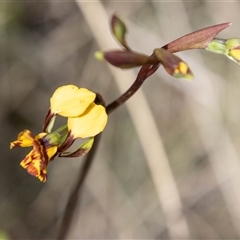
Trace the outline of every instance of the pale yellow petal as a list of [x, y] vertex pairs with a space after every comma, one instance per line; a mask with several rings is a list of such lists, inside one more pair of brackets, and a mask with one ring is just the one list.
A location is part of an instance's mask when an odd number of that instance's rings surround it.
[[71, 133], [74, 137], [75, 138], [85, 138], [94, 136], [101, 132], [102, 132], [106, 125], [108, 117], [107, 115], [104, 107], [100, 105], [96, 105], [95, 103], [92, 103], [86, 111], [79, 117], [73, 118], [69, 118], [68, 121], [68, 126], [71, 131]]
[[82, 114], [94, 100], [96, 96], [96, 94], [84, 88], [78, 88], [77, 86], [71, 85], [67, 85], [65, 86], [59, 87], [54, 93], [50, 101], [51, 107], [50, 105], [51, 111], [52, 113], [56, 113], [62, 116], [67, 117], [76, 117]]

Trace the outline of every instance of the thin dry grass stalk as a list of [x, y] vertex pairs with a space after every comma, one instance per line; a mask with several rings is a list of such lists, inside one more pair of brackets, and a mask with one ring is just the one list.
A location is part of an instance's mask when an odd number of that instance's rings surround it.
[[[189, 238], [189, 230], [188, 225], [183, 213], [183, 208], [178, 190], [163, 144], [153, 116], [144, 94], [140, 89], [137, 95], [128, 102], [126, 104], [140, 140], [147, 161], [160, 203], [162, 207], [166, 221], [166, 226], [172, 238]], [[108, 16], [99, 0], [93, 3], [85, 3], [78, 1], [76, 1], [91, 29], [95, 39], [98, 43], [101, 49], [105, 49], [116, 46], [116, 42], [113, 42], [112, 38], [109, 34], [108, 25]], [[124, 92], [129, 86], [131, 82], [135, 79], [136, 75], [132, 70], [123, 73], [123, 72], [111, 67], [109, 67], [112, 74], [121, 92]], [[122, 80], [124, 79], [129, 79], [129, 83]], [[148, 126], [147, 130], [142, 126]], [[101, 34], [99, 34], [99, 29], [101, 29]], [[93, 18], [97, 15], [97, 19]], [[141, 105], [141, 108], [136, 107]]]

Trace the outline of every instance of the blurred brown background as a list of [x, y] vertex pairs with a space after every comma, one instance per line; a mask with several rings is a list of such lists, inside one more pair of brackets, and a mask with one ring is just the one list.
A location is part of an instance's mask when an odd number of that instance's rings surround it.
[[[142, 92], [133, 96], [135, 109], [125, 105], [111, 115], [96, 157], [85, 185], [81, 200], [75, 212], [74, 221], [67, 239], [176, 239], [180, 238], [197, 239], [240, 239], [240, 81], [239, 77], [240, 67], [223, 56], [196, 50], [176, 54], [188, 63], [195, 75], [195, 80], [191, 82], [173, 79], [161, 68], [143, 85]], [[230, 22], [234, 24], [219, 34], [222, 38], [240, 37], [240, 1], [231, 2], [201, 1], [130, 1], [88, 1], [48, 1], [42, 2], [0, 2], [0, 123], [1, 127], [0, 208], [0, 239], [54, 239], [57, 235], [68, 196], [76, 180], [83, 158], [71, 159], [56, 159], [48, 167], [48, 181], [44, 184], [29, 175], [18, 165], [29, 149], [20, 149], [9, 150], [9, 142], [15, 139], [18, 133], [26, 128], [36, 134], [40, 131], [49, 106], [49, 97], [58, 86], [71, 83], [101, 93], [107, 103], [112, 101], [131, 85], [138, 70], [113, 70], [104, 62], [99, 62], [93, 57], [94, 52], [101, 49], [103, 38], [107, 49], [115, 48], [108, 25], [111, 14], [117, 12], [128, 26], [128, 43], [134, 49], [150, 55], [154, 48], [159, 47], [176, 38], [198, 29], [224, 22]], [[148, 103], [144, 108], [141, 103], [142, 99]]]

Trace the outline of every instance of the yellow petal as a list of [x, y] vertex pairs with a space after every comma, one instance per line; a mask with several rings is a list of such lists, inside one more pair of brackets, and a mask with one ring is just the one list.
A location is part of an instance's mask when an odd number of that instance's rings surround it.
[[28, 165], [32, 162], [33, 157], [32, 157], [34, 153], [34, 152], [32, 149], [20, 163], [21, 166], [26, 169]]
[[94, 100], [96, 96], [96, 94], [84, 88], [78, 88], [77, 86], [71, 85], [67, 85], [65, 86], [59, 87], [54, 93], [51, 99], [50, 98], [51, 110], [52, 113], [56, 113], [62, 116], [67, 117], [76, 117], [82, 114], [87, 108]]
[[38, 149], [35, 145], [35, 149], [34, 149], [21, 161], [20, 165], [25, 169], [26, 169], [29, 174], [34, 176], [38, 178], [40, 181], [45, 182], [47, 178], [47, 167], [48, 163], [57, 151], [57, 147], [55, 146], [46, 149], [47, 156], [45, 155], [43, 151], [39, 151], [39, 150], [43, 150], [46, 151], [43, 149]]
[[34, 139], [41, 139], [46, 135], [48, 134], [46, 133], [40, 133], [34, 137], [36, 138]]
[[12, 147], [18, 147], [16, 146], [23, 147], [29, 147], [33, 145], [34, 137], [30, 131], [29, 130], [25, 130], [21, 132], [20, 132], [17, 138], [18, 139], [10, 143], [10, 149], [14, 148]]
[[229, 50], [229, 55], [231, 56], [238, 61], [240, 61], [240, 49], [232, 49], [234, 50]]
[[47, 152], [48, 157], [48, 161], [52, 160], [51, 159], [57, 151], [57, 146], [53, 146], [51, 147], [46, 150]]
[[178, 65], [174, 70], [172, 74], [173, 77], [178, 78], [185, 78], [187, 80], [193, 80], [193, 74], [186, 63], [182, 61], [180, 61]]
[[46, 167], [48, 167], [44, 164], [45, 163], [40, 160], [42, 159], [36, 159], [32, 160], [29, 164], [24, 167], [30, 175], [37, 177], [40, 181], [45, 182], [47, 178], [47, 171]]
[[68, 121], [68, 127], [75, 139], [76, 138], [85, 138], [94, 136], [101, 132], [102, 132], [106, 125], [108, 117], [106, 113], [105, 108], [101, 105], [97, 105], [94, 103], [92, 103], [85, 112], [81, 116], [74, 118], [69, 118]]

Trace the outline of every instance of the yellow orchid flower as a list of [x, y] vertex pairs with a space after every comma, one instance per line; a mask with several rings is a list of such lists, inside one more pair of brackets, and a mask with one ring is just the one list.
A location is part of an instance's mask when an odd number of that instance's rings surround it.
[[[10, 150], [14, 147], [34, 147], [21, 162], [20, 165], [27, 170], [28, 173], [38, 178], [40, 181], [45, 182], [47, 178], [47, 164], [56, 157], [75, 157], [82, 156], [89, 152], [94, 142], [94, 136], [102, 132], [106, 125], [108, 117], [104, 106], [94, 103], [97, 94], [94, 93], [84, 88], [79, 88], [73, 85], [67, 85], [58, 88], [53, 94], [50, 100], [50, 108], [44, 122], [43, 132], [35, 136], [28, 130], [24, 130], [18, 135], [17, 140], [10, 143]], [[57, 115], [60, 115], [68, 118], [67, 124], [52, 132], [53, 125]], [[70, 152], [67, 151], [77, 138], [89, 138], [76, 151]]]
[[27, 170], [28, 173], [38, 178], [40, 181], [45, 182], [47, 178], [47, 172], [46, 168], [49, 162], [54, 155], [57, 151], [57, 146], [52, 145], [45, 139], [46, 133], [41, 133], [34, 137], [30, 131], [28, 130], [23, 130], [18, 136], [17, 140], [14, 141], [10, 143], [10, 150], [14, 147], [28, 147], [32, 146], [33, 148], [27, 156], [21, 161], [20, 165]]

